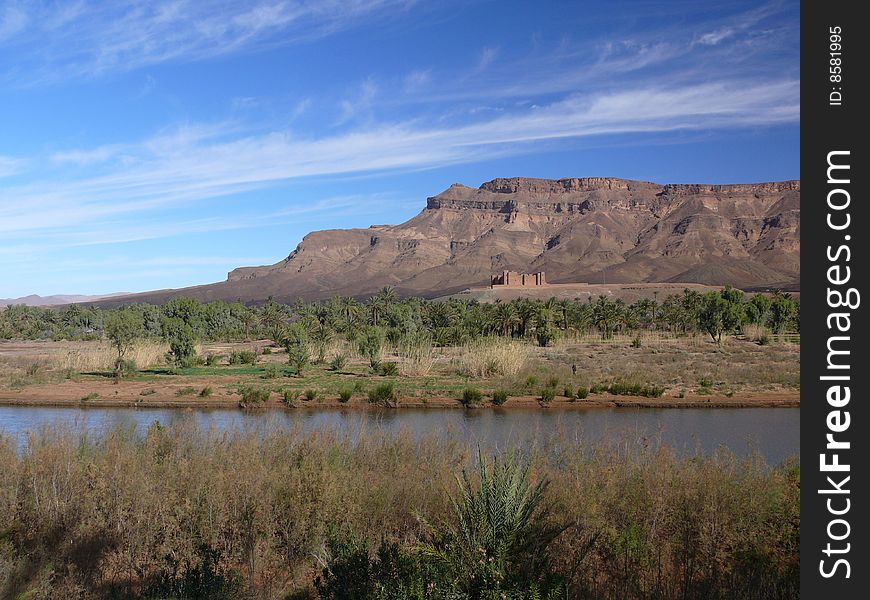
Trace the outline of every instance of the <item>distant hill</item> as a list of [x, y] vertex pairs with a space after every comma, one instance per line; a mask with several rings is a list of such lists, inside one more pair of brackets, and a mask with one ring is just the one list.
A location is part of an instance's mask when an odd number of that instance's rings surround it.
[[30, 295], [18, 298], [14, 298], [0, 299], [0, 307], [11, 305], [44, 306], [54, 306], [75, 303], [93, 302], [118, 296], [127, 296], [130, 292], [121, 292], [105, 295], [52, 295], [48, 296]]
[[364, 297], [389, 284], [401, 294], [434, 297], [489, 283], [490, 274], [507, 269], [517, 271], [546, 271], [548, 282], [630, 283], [649, 282], [688, 282], [749, 288], [799, 288], [800, 230], [800, 181], [723, 185], [695, 184], [661, 184], [612, 178], [533, 179], [511, 178], [492, 180], [475, 189], [457, 183], [427, 201], [425, 209], [405, 223], [357, 229], [315, 231], [307, 235], [287, 258], [270, 266], [235, 268], [224, 282], [175, 290], [164, 290], [114, 298], [100, 305], [134, 301], [163, 302], [176, 295], [189, 295], [205, 300], [222, 299], [258, 303], [270, 296], [282, 301], [323, 298], [336, 294]]

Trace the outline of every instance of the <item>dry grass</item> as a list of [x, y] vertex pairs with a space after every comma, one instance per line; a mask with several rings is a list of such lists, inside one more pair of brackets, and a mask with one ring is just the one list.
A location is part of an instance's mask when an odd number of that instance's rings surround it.
[[[117, 355], [116, 351], [106, 342], [97, 342], [70, 349], [63, 355], [55, 357], [52, 362], [53, 367], [59, 369], [68, 369], [78, 372], [88, 372], [108, 370], [112, 369]], [[133, 360], [138, 368], [146, 368], [163, 363], [165, 355], [169, 349], [168, 344], [151, 340], [139, 340], [125, 358], [127, 360]], [[201, 347], [197, 346], [198, 352]]]
[[[447, 493], [454, 489], [454, 475], [473, 466], [474, 450], [455, 438], [433, 436], [418, 441], [365, 430], [355, 440], [346, 433], [328, 429], [308, 434], [296, 430], [202, 431], [183, 420], [169, 428], [152, 426], [146, 435], [122, 428], [97, 438], [72, 429], [44, 430], [33, 435], [21, 452], [12, 439], [0, 437], [0, 597], [54, 598], [167, 597], [149, 585], [181, 578], [203, 565], [203, 548], [215, 554], [214, 577], [244, 581], [233, 597], [271, 598], [308, 597], [315, 569], [314, 558], [331, 528], [351, 527], [374, 545], [384, 537], [412, 547], [425, 535], [417, 514], [433, 522], [449, 516]], [[569, 598], [793, 598], [798, 584], [800, 472], [794, 463], [772, 469], [755, 459], [740, 460], [724, 452], [711, 457], [680, 458], [664, 448], [628, 441], [593, 448], [563, 437], [531, 450], [533, 479], [549, 479], [547, 516], [561, 532], [548, 552], [556, 569], [565, 578]]]
[[474, 341], [464, 345], [454, 359], [459, 371], [466, 376], [475, 377], [514, 376], [520, 372], [531, 354], [530, 344], [496, 337], [491, 337]]
[[397, 344], [396, 353], [400, 359], [399, 364], [399, 371], [401, 375], [409, 377], [425, 377], [431, 374], [438, 361], [439, 357], [430, 339], [423, 338], [419, 340], [407, 341]]

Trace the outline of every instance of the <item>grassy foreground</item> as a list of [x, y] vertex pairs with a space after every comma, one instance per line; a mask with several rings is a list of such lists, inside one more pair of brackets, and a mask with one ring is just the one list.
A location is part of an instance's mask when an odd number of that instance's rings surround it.
[[739, 460], [728, 453], [681, 459], [665, 448], [652, 448], [629, 442], [590, 449], [571, 439], [559, 439], [522, 457], [484, 457], [482, 472], [474, 450], [458, 440], [434, 436], [423, 440], [370, 434], [355, 442], [336, 432], [263, 431], [205, 432], [184, 423], [168, 428], [153, 425], [146, 434], [120, 430], [95, 438], [70, 430], [47, 430], [32, 436], [22, 450], [9, 438], [0, 441], [0, 598], [515, 598], [556, 597], [587, 598], [789, 598], [798, 596], [800, 470], [796, 463], [770, 468], [756, 459]]

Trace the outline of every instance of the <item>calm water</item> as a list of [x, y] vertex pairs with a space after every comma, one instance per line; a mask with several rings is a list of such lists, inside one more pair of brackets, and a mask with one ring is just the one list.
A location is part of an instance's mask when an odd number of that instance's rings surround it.
[[97, 433], [120, 426], [133, 426], [142, 431], [155, 420], [167, 425], [178, 419], [194, 420], [202, 428], [295, 427], [307, 432], [325, 428], [345, 432], [354, 436], [366, 431], [394, 433], [405, 432], [415, 437], [433, 433], [454, 435], [474, 443], [501, 448], [546, 440], [555, 435], [566, 435], [597, 443], [611, 440], [648, 438], [653, 443], [660, 441], [684, 453], [708, 453], [723, 446], [742, 456], [756, 448], [772, 465], [800, 452], [799, 430], [800, 410], [795, 408], [693, 409], [642, 409], [620, 408], [561, 411], [549, 410], [500, 410], [402, 409], [397, 411], [279, 410], [246, 413], [239, 410], [190, 410], [172, 409], [11, 407], [0, 407], [0, 433], [13, 436], [23, 446], [26, 442], [26, 433], [47, 425], [61, 424], [90, 430]]

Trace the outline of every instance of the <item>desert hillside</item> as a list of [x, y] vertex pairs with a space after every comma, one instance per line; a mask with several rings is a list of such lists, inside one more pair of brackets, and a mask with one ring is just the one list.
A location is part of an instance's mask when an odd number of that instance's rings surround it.
[[161, 302], [175, 295], [190, 295], [206, 300], [220, 299], [259, 302], [270, 296], [283, 301], [323, 298], [336, 294], [364, 297], [389, 284], [401, 294], [434, 297], [489, 283], [490, 274], [505, 270], [546, 272], [548, 282], [630, 283], [649, 282], [688, 282], [712, 285], [728, 284], [743, 288], [766, 287], [796, 288], [799, 284], [800, 232], [800, 181], [728, 185], [662, 184], [613, 178], [576, 178], [553, 180], [522, 178], [492, 180], [475, 189], [457, 183], [427, 200], [425, 209], [405, 223], [358, 229], [316, 231], [308, 234], [289, 256], [275, 265], [234, 269], [225, 282], [176, 290], [165, 290], [123, 297], [123, 301]]

